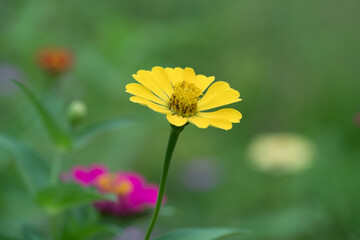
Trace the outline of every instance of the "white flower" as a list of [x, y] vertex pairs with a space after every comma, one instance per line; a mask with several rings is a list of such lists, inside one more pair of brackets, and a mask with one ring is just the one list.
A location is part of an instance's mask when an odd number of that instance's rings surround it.
[[307, 169], [311, 165], [313, 158], [313, 145], [310, 141], [303, 137], [295, 134], [285, 133], [277, 133], [275, 134], [268, 134], [257, 136], [249, 146], [249, 156], [253, 164], [258, 170], [274, 172], [298, 172]]

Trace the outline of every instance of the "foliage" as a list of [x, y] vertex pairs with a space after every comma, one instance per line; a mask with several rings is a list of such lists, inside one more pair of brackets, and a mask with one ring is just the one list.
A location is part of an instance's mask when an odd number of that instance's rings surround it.
[[232, 236], [237, 236], [239, 239], [239, 236], [244, 235], [245, 232], [243, 231], [232, 229], [218, 229], [215, 228], [211, 229], [184, 229], [178, 230], [157, 238], [154, 240], [197, 240], [195, 239], [202, 240], [217, 240]]
[[[54, 151], [61, 152], [63, 158], [60, 170], [67, 171], [72, 165], [101, 162], [116, 170], [133, 170], [141, 173], [152, 182], [157, 182], [169, 126], [163, 118], [128, 101], [124, 85], [133, 81], [130, 76], [139, 69], [150, 70], [152, 66], [173, 67], [192, 67], [199, 73], [225, 81], [240, 92], [244, 102], [238, 110], [245, 116], [229, 133], [210, 128], [205, 132], [192, 126], [183, 135], [175, 152], [166, 191], [168, 207], [176, 206], [170, 215], [160, 216], [157, 233], [162, 234], [177, 228], [209, 228], [215, 226], [250, 230], [251, 234], [244, 236], [249, 239], [287, 240], [348, 239], [360, 238], [360, 220], [358, 175], [360, 150], [359, 123], [355, 116], [360, 111], [358, 102], [360, 35], [358, 22], [360, 1], [263, 1], [259, 0], [229, 1], [169, 1], [161, 0], [149, 1], [111, 0], [103, 4], [93, 1], [4, 1], [0, 5], [0, 239], [50, 239], [52, 233], [49, 215], [34, 201], [39, 191], [56, 187], [49, 183]], [[247, 147], [258, 135], [282, 132], [300, 134], [313, 143], [316, 154], [309, 169], [292, 174], [256, 171], [252, 166]], [[61, 201], [50, 203], [63, 208], [57, 221], [59, 229], [64, 229], [64, 239], [106, 239], [120, 233], [114, 221], [93, 212], [91, 216], [78, 212], [85, 208], [90, 211], [89, 203], [70, 205]], [[71, 70], [56, 77], [43, 72], [36, 61], [37, 54], [43, 47], [58, 45], [71, 49], [74, 55], [74, 64]], [[217, 177], [209, 189], [197, 189], [194, 181], [207, 176], [203, 167], [196, 177], [190, 178], [186, 171], [198, 159], [213, 164]], [[88, 114], [78, 126], [71, 126], [66, 117], [66, 106], [75, 99], [80, 99], [88, 105]], [[142, 228], [148, 223], [149, 215], [145, 214], [120, 221]], [[15, 85], [9, 79], [14, 79], [20, 88]]]

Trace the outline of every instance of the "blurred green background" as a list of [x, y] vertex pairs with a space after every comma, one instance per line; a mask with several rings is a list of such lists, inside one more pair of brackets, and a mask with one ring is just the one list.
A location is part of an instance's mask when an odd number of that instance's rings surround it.
[[[66, 118], [66, 107], [73, 99], [80, 99], [87, 104], [88, 114], [81, 125], [86, 126], [99, 121], [120, 117], [134, 119], [137, 124], [102, 135], [83, 148], [65, 156], [64, 171], [77, 164], [87, 165], [96, 162], [106, 164], [113, 170], [134, 170], [140, 172], [151, 182], [158, 183], [170, 126], [164, 116], [129, 101], [125, 90], [126, 83], [135, 82], [130, 75], [141, 69], [150, 70], [153, 66], [194, 68], [196, 73], [215, 77], [220, 80], [229, 82], [232, 88], [239, 90], [244, 101], [231, 106], [243, 113], [244, 118], [229, 131], [212, 128], [201, 130], [190, 124], [181, 136], [174, 156], [166, 192], [171, 211], [158, 219], [157, 233], [180, 227], [233, 227], [251, 230], [248, 239], [288, 240], [293, 239], [360, 239], [360, 136], [360, 122], [356, 115], [360, 110], [360, 27], [359, 1], [351, 0], [336, 1], [314, 0], [226, 0], [170, 1], [162, 0], [146, 1], [136, 0], [108, 1], [0, 0], [0, 133], [21, 140], [35, 149], [50, 162], [52, 158], [53, 147], [35, 110], [24, 96], [13, 84], [6, 81], [9, 76], [23, 82], [33, 90], [56, 119], [63, 124]], [[281, 174], [258, 171], [253, 168], [248, 153], [249, 144], [258, 134], [284, 132], [300, 134], [313, 143], [315, 151], [311, 167], [303, 171]], [[15, 236], [21, 227], [41, 218], [39, 211], [28, 195], [9, 156], [0, 152], [0, 233]], [[55, 82], [39, 68], [36, 58], [38, 51], [49, 46], [63, 46], [73, 51], [75, 59], [74, 68]], [[188, 172], [198, 160], [210, 165], [210, 173], [202, 178], [201, 170]], [[209, 181], [213, 184], [205, 189], [188, 189], [188, 181]], [[138, 226], [146, 227], [148, 216]]]

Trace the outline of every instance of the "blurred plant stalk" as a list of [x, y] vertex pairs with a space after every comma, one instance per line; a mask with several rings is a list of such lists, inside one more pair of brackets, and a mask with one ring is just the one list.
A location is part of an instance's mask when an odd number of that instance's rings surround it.
[[62, 154], [56, 150], [55, 149], [54, 157], [51, 165], [50, 182], [51, 185], [56, 185], [58, 182], [61, 170], [62, 162]]

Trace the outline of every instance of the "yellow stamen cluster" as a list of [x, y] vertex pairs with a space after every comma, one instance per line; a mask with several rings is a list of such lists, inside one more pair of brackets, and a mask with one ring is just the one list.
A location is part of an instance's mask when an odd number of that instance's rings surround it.
[[127, 181], [123, 181], [119, 183], [118, 184], [115, 189], [115, 192], [120, 195], [127, 195], [128, 193], [132, 192], [133, 188], [133, 186], [131, 182]]
[[115, 176], [111, 174], [104, 174], [97, 178], [97, 184], [103, 191], [108, 192], [112, 192], [113, 190], [114, 183], [116, 182]]
[[104, 191], [109, 193], [113, 193], [121, 195], [126, 195], [132, 191], [133, 187], [132, 183], [126, 180], [121, 180], [117, 179], [117, 176], [112, 174], [104, 174], [97, 179], [97, 185]]
[[178, 115], [183, 117], [187, 117], [195, 115], [197, 111], [197, 103], [201, 94], [201, 90], [192, 83], [189, 83], [184, 81], [174, 85], [174, 92], [169, 100], [169, 109], [174, 113]]

